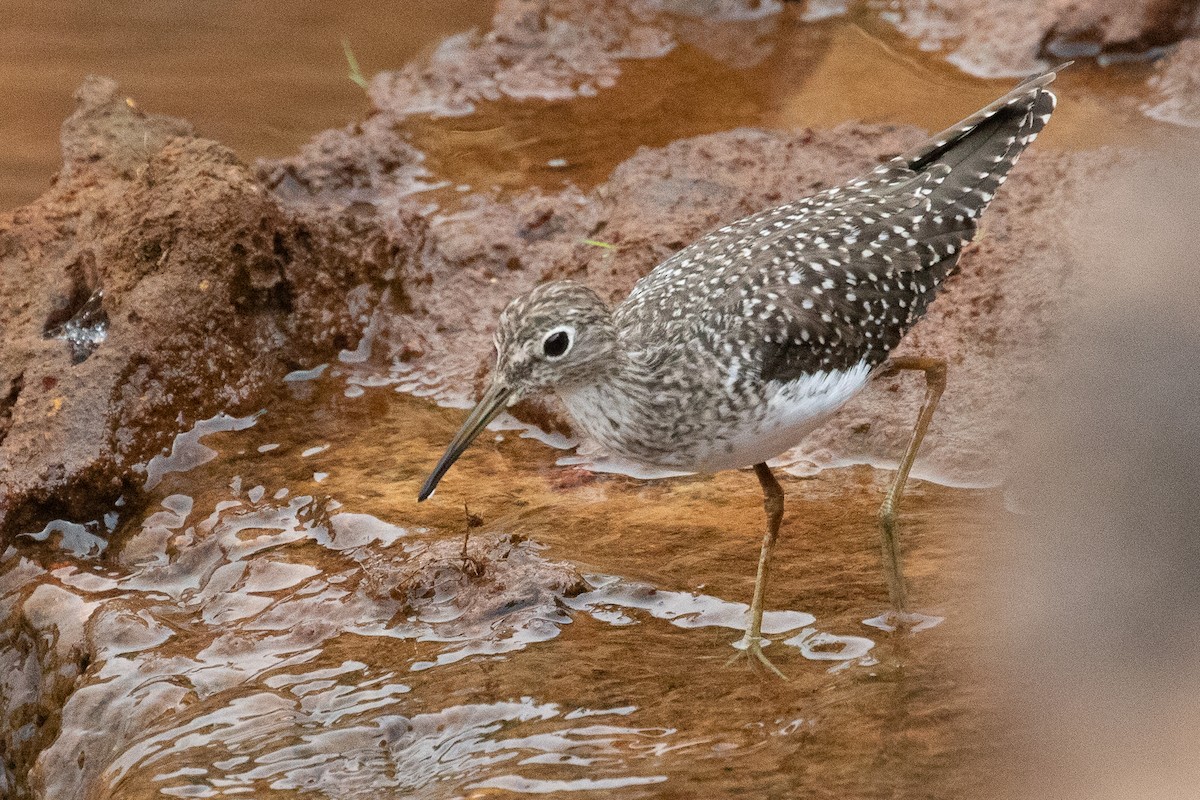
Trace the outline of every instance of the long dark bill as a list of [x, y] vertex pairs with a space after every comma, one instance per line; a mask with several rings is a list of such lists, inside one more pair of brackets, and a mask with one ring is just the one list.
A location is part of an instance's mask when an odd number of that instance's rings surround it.
[[418, 495], [418, 502], [424, 501], [433, 494], [440, 480], [476, 437], [506, 406], [511, 390], [501, 385], [493, 384], [472, 411], [448, 446], [442, 457], [424, 483]]

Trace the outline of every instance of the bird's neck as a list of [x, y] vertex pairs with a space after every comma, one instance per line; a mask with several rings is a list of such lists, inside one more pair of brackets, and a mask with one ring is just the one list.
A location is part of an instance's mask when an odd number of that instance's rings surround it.
[[622, 455], [633, 455], [628, 451], [639, 432], [654, 415], [653, 388], [657, 384], [652, 378], [653, 368], [642, 352], [617, 349], [594, 374], [593, 378], [556, 391], [578, 431], [595, 440], [607, 449]]

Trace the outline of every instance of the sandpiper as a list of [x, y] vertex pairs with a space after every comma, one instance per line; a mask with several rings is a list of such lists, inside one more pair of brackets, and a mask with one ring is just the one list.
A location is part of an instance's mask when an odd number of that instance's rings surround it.
[[936, 358], [888, 356], [925, 311], [978, 228], [976, 223], [1021, 153], [1048, 121], [1055, 105], [1053, 70], [1030, 78], [984, 109], [865, 175], [806, 198], [732, 222], [674, 254], [638, 282], [625, 300], [612, 309], [591, 289], [572, 281], [549, 282], [512, 301], [501, 315], [495, 341], [497, 360], [488, 388], [420, 490], [419, 501], [428, 498], [451, 465], [498, 412], [533, 393], [556, 393], [577, 428], [614, 454], [655, 467], [693, 473], [753, 467], [763, 491], [767, 520], [747, 629], [738, 647], [783, 677], [762, 651], [763, 600], [772, 552], [783, 516], [784, 496], [766, 461], [793, 447], [877, 376], [901, 370], [924, 371], [927, 393], [908, 445], [878, 513], [883, 559], [894, 617], [903, 624], [907, 605], [896, 517], [905, 482], [946, 382], [946, 362]]

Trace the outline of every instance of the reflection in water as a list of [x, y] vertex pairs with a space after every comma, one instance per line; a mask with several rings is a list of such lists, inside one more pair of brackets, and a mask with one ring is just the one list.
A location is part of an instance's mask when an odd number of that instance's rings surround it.
[[40, 542], [52, 542], [54, 546], [67, 552], [78, 558], [99, 555], [107, 547], [107, 541], [94, 533], [89, 529], [99, 529], [99, 525], [95, 523], [83, 524], [60, 520], [52, 520], [40, 532], [21, 534], [22, 538], [26, 538]]
[[[625, 582], [613, 576], [587, 576], [593, 590], [565, 600], [568, 607], [588, 613], [598, 620], [614, 625], [635, 624], [637, 620], [624, 613], [623, 609], [646, 611], [654, 618], [668, 621], [681, 628], [720, 627], [742, 632], [747, 628], [749, 604], [725, 601], [711, 596], [671, 591], [660, 591], [651, 586]], [[800, 632], [780, 643], [798, 648], [803, 656], [808, 659], [858, 663], [864, 667], [878, 663], [868, 656], [875, 643], [868, 638], [856, 636], [841, 636], [819, 631], [810, 625], [816, 620], [811, 614], [794, 611], [766, 611], [763, 616], [762, 629], [765, 635]]]
[[199, 442], [200, 438], [217, 432], [241, 430], [254, 424], [258, 414], [245, 417], [232, 417], [224, 413], [220, 413], [211, 418], [199, 421], [189, 430], [175, 437], [170, 452], [154, 456], [145, 466], [146, 478], [145, 490], [153, 490], [166, 474], [174, 472], [185, 472], [209, 461], [216, 457], [217, 453]]

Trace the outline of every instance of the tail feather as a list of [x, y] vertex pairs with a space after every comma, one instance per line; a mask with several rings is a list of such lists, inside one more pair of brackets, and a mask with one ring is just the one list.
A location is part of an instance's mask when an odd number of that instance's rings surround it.
[[921, 243], [921, 261], [926, 268], [938, 267], [948, 272], [957, 260], [954, 256], [975, 233], [977, 219], [987, 207], [1022, 153], [1044, 127], [1054, 110], [1056, 97], [1048, 87], [1057, 75], [1054, 70], [1030, 78], [996, 101], [902, 156], [913, 170], [919, 172], [945, 171], [945, 177], [936, 184], [928, 198], [928, 210], [916, 225], [914, 238]]
[[[1004, 120], [1011, 120], [1014, 114], [1023, 117], [1030, 109], [1035, 99], [1045, 96], [1049, 97], [1049, 108], [1042, 108], [1033, 122], [1032, 135], [1036, 136], [1049, 119], [1049, 112], [1053, 110], [1054, 96], [1047, 88], [1057, 77], [1057, 72], [1069, 66], [1073, 62], [1067, 62], [1051, 70], [1028, 78], [1008, 93], [977, 112], [941, 132], [902, 156], [912, 169], [920, 171], [930, 164], [939, 161], [953, 165], [961, 162], [961, 157], [954, 154], [968, 138], [977, 138], [972, 134], [1002, 126]], [[990, 120], [996, 125], [986, 125]]]

